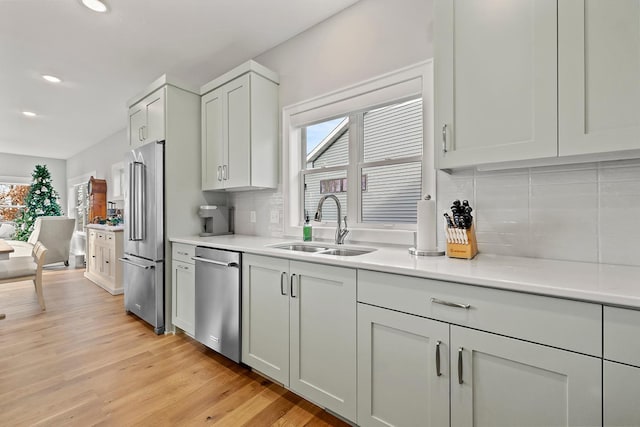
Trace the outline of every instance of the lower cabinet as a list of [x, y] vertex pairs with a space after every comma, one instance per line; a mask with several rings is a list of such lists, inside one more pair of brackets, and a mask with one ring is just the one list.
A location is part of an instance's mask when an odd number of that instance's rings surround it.
[[296, 393], [323, 407], [350, 420], [356, 420], [356, 271], [352, 269], [246, 254], [243, 259], [242, 303], [242, 362], [282, 383]]
[[621, 426], [640, 426], [640, 341], [638, 337], [640, 333], [640, 311], [618, 307], [610, 307], [604, 306], [604, 367], [603, 371], [604, 381], [604, 425], [608, 427]]
[[449, 324], [360, 303], [357, 310], [358, 319], [358, 424], [362, 426], [420, 426], [436, 427], [449, 425]]
[[621, 426], [640, 426], [640, 407], [639, 403], [640, 389], [640, 367], [631, 366], [608, 361], [604, 360], [604, 425], [608, 427]]
[[601, 406], [602, 400], [601, 359], [515, 339], [451, 325], [451, 426], [595, 426], [601, 424], [602, 416]]
[[176, 243], [172, 243], [172, 250], [172, 317], [171, 317], [173, 325], [181, 329], [186, 333], [192, 336], [195, 334], [195, 261], [191, 258], [195, 256], [195, 246]]

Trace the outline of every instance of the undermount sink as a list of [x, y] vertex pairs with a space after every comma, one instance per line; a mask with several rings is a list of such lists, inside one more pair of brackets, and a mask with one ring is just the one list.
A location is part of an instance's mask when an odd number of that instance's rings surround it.
[[280, 244], [271, 246], [274, 248], [292, 251], [306, 252], [314, 254], [322, 255], [345, 256], [354, 256], [363, 255], [374, 251], [377, 249], [363, 248], [357, 248], [331, 247], [319, 246], [314, 244], [296, 243], [289, 243], [287, 244]]
[[318, 253], [322, 255], [346, 256], [356, 256], [365, 254], [370, 253], [374, 251], [374, 249], [356, 249], [338, 248], [333, 249], [329, 249], [325, 251]]
[[300, 244], [287, 244], [283, 245], [279, 245], [273, 246], [275, 248], [288, 250], [293, 251], [298, 251], [315, 253], [328, 250], [330, 248], [312, 245]]

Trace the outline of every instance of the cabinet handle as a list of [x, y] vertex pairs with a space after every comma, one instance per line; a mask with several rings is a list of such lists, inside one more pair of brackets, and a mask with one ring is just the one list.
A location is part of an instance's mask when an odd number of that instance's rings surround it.
[[109, 262], [110, 261], [106, 260], [105, 263], [108, 264]]
[[138, 137], [139, 141], [142, 141], [142, 127], [139, 128]]
[[188, 256], [189, 254], [187, 252], [177, 251], [177, 252], [179, 255]]
[[462, 358], [463, 354], [463, 347], [459, 347], [458, 352], [458, 382], [459, 384], [463, 384], [463, 362]]
[[447, 124], [444, 124], [442, 127], [442, 147], [443, 153], [447, 153], [448, 152], [447, 147]]
[[181, 269], [188, 271], [189, 269], [189, 267], [180, 265], [178, 265], [178, 268]]
[[228, 167], [227, 165], [223, 165], [222, 168], [222, 172], [223, 180], [228, 180]]
[[436, 343], [436, 350], [435, 359], [436, 369], [436, 373], [438, 377], [442, 375], [440, 367], [441, 362], [440, 359], [440, 349], [441, 341], [438, 340]]
[[294, 280], [296, 276], [296, 274], [292, 274], [290, 278], [290, 294], [292, 298], [296, 298], [297, 296], [294, 292]]
[[467, 309], [468, 310], [471, 306], [468, 304], [464, 304], [451, 302], [442, 300], [435, 298], [431, 298], [431, 302], [435, 304], [443, 305], [451, 307]]
[[287, 294], [287, 288], [286, 284], [287, 280], [286, 278], [287, 274], [286, 272], [282, 272], [281, 275], [281, 295], [286, 296]]
[[148, 132], [147, 131], [148, 127], [145, 125], [143, 126], [142, 127], [142, 136], [143, 140], [146, 140], [148, 136]]
[[218, 181], [222, 181], [222, 166], [218, 166], [217, 169], [217, 179]]

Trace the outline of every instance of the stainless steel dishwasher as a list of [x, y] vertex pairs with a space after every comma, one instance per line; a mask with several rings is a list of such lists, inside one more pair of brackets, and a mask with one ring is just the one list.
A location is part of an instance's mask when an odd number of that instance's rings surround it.
[[195, 323], [195, 339], [212, 349], [235, 361], [240, 363], [241, 327], [241, 315], [240, 306], [241, 302], [240, 265], [241, 257], [240, 253], [201, 247], [196, 247], [195, 256]]

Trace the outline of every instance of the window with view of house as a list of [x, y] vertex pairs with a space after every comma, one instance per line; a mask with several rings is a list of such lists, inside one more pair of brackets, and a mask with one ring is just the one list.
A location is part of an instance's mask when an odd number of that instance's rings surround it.
[[[302, 152], [305, 157], [301, 163], [303, 167], [301, 171], [304, 212], [312, 219], [320, 198], [325, 195], [334, 194], [340, 201], [344, 212], [357, 212], [357, 218], [349, 218], [350, 223], [377, 224], [416, 224], [416, 203], [421, 194], [422, 180], [423, 120], [422, 98], [414, 98], [379, 107], [352, 113], [346, 116], [303, 127], [301, 131]], [[333, 221], [337, 220], [335, 203], [326, 203], [323, 208], [323, 221]]]
[[29, 190], [30, 185], [26, 184], [0, 183], [0, 221], [5, 222], [14, 222], [24, 207], [25, 207], [24, 202]]

